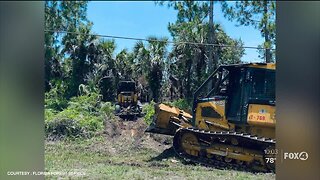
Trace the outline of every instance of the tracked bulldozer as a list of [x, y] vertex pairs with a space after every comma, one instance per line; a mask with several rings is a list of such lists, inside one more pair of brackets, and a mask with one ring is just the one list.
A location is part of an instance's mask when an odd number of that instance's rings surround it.
[[126, 81], [124, 80], [119, 82], [117, 89], [117, 102], [115, 106], [115, 115], [116, 115], [123, 119], [128, 120], [134, 120], [142, 115], [142, 108], [138, 101], [138, 97], [136, 89], [136, 86], [134, 81]]
[[275, 172], [275, 166], [276, 155], [275, 144], [275, 126], [276, 122], [275, 111], [275, 69], [276, 67], [274, 63], [251, 63], [247, 64], [222, 65], [214, 71], [200, 87], [194, 92], [192, 112], [190, 114], [177, 108], [164, 104], [156, 104], [154, 120], [145, 132], [169, 135], [173, 136], [173, 147], [176, 153], [185, 160], [220, 168], [229, 168], [249, 171], [268, 172]]

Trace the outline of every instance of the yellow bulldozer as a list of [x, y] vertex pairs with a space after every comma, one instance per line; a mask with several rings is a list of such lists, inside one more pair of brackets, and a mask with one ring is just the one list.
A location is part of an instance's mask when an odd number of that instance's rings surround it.
[[192, 112], [190, 114], [182, 110], [165, 104], [156, 104], [154, 120], [145, 132], [169, 135], [173, 136], [173, 147], [176, 153], [185, 160], [220, 168], [228, 168], [252, 171], [265, 172], [275, 172], [276, 151], [275, 146], [275, 126], [276, 122], [275, 111], [275, 71], [276, 67], [274, 63], [250, 63], [246, 64], [222, 65], [214, 71], [200, 87], [194, 92]]
[[128, 120], [134, 120], [138, 117], [142, 117], [142, 108], [138, 100], [138, 97], [135, 82], [130, 80], [123, 80], [118, 83], [117, 92], [117, 102], [115, 106], [115, 115], [116, 115], [123, 119]]

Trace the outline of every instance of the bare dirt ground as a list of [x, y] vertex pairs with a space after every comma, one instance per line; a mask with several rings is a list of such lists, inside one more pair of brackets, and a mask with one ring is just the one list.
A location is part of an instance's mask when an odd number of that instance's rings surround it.
[[135, 121], [123, 121], [118, 118], [105, 121], [105, 131], [101, 134], [91, 139], [74, 141], [46, 141], [45, 150], [46, 148], [46, 171], [81, 172], [84, 174], [77, 176], [72, 175], [58, 176], [45, 176], [49, 179], [126, 179], [221, 179], [275, 179], [275, 174], [266, 173], [260, 173], [256, 174], [231, 170], [221, 170], [213, 168], [204, 167], [200, 165], [189, 164], [177, 157], [172, 147], [172, 137], [168, 136], [154, 134], [144, 133], [147, 126], [142, 118]]

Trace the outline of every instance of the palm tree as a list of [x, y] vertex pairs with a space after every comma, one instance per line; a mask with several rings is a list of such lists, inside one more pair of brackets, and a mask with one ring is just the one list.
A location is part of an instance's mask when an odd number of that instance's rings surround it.
[[150, 68], [147, 77], [149, 83], [150, 89], [152, 93], [152, 97], [155, 102], [159, 102], [161, 95], [162, 82], [164, 69], [164, 63], [167, 57], [167, 38], [163, 38], [149, 37], [148, 40], [149, 40], [148, 45], [149, 56], [148, 63]]
[[[136, 43], [133, 49], [133, 60], [135, 72], [133, 73], [136, 79], [147, 79], [149, 89], [152, 97], [155, 102], [159, 101], [161, 96], [160, 92], [161, 92], [165, 61], [167, 57], [167, 38], [158, 38], [152, 36], [148, 38], [148, 42], [146, 45], [140, 41]], [[141, 87], [143, 83], [144, 82], [140, 82]], [[147, 77], [142, 77], [145, 75]]]

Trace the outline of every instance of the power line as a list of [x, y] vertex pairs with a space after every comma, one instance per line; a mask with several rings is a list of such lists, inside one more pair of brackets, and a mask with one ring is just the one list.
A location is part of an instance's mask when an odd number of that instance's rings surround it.
[[[82, 33], [69, 31], [57, 30], [44, 30], [45, 32], [62, 33], [71, 34], [82, 35], [86, 35], [102, 37], [106, 38], [123, 39], [128, 40], [145, 41], [150, 42], [148, 41], [157, 42], [163, 42], [171, 44], [184, 44], [201, 45], [208, 46], [225, 47], [237, 47], [237, 46], [221, 44], [206, 43], [202, 43], [183, 41], [177, 41], [179, 42], [161, 40], [153, 39], [148, 39], [131, 37], [121, 36], [108, 35], [94, 34]], [[250, 49], [271, 49], [269, 48], [263, 48], [251, 46], [242, 46], [243, 48]], [[276, 49], [272, 49], [270, 50], [274, 50]]]

